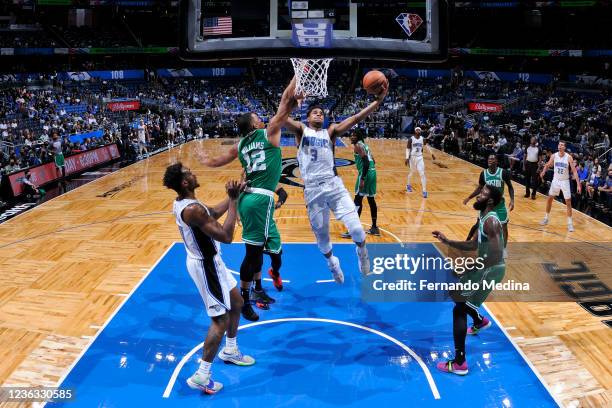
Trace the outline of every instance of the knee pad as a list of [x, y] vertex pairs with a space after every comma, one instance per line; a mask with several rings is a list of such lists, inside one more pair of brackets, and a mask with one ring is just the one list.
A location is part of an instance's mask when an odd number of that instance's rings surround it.
[[345, 225], [354, 242], [364, 242], [366, 237], [365, 232], [362, 225], [356, 212], [351, 213], [346, 215], [343, 219]]

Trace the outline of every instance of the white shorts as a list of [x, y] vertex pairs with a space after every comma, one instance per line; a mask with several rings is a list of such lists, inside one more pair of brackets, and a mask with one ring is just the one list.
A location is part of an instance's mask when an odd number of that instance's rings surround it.
[[194, 258], [187, 256], [187, 269], [199, 292], [204, 302], [207, 313], [210, 317], [221, 316], [231, 308], [230, 291], [237, 285], [237, 281], [226, 267], [219, 255], [210, 260], [203, 260]]
[[421, 156], [417, 156], [415, 157], [411, 157], [409, 161], [410, 170], [413, 171], [413, 170], [417, 170], [419, 174], [423, 174], [425, 169], [423, 157]]
[[[328, 227], [329, 221], [329, 210], [333, 211], [336, 219], [340, 220], [347, 215], [354, 212], [356, 215], [356, 208], [354, 202], [340, 177], [336, 176], [332, 178], [313, 185], [309, 185], [305, 187], [304, 194], [311, 226], [316, 230]], [[323, 223], [328, 225], [318, 225]]]
[[548, 195], [554, 197], [558, 196], [560, 191], [562, 191], [565, 200], [571, 199], [571, 195], [570, 180], [557, 180], [553, 179], [550, 188]]

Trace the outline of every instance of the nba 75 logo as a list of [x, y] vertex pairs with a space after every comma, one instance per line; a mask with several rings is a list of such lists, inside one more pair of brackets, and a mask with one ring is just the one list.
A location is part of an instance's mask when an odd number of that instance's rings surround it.
[[[296, 158], [282, 158], [282, 170], [281, 177], [279, 182], [287, 185], [299, 187], [304, 189], [304, 185], [300, 182], [296, 181], [300, 178], [296, 173], [299, 167], [298, 162]], [[354, 165], [354, 161], [346, 159], [340, 158], [335, 158], [335, 167], [342, 167]]]

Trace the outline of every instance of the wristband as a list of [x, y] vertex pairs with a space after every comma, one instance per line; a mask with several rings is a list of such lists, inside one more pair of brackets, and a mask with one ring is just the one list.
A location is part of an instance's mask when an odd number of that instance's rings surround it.
[[277, 193], [279, 199], [279, 203], [284, 204], [288, 197], [288, 195], [285, 190], [281, 187], [276, 193]]

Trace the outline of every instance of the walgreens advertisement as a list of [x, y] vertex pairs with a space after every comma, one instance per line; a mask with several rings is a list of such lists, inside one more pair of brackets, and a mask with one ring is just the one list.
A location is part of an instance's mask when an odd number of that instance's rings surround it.
[[[116, 143], [111, 145], [105, 146], [73, 155], [65, 159], [66, 175], [70, 175], [100, 164], [110, 161], [120, 156]], [[53, 162], [36, 167], [30, 169], [31, 179], [34, 184], [41, 186], [57, 179], [60, 174]], [[14, 197], [21, 195], [23, 191], [23, 184], [22, 180], [25, 174], [24, 170], [8, 175]]]
[[474, 112], [474, 111], [483, 112], [502, 112], [503, 108], [502, 104], [483, 102], [472, 102], [468, 103], [468, 110]]
[[125, 100], [123, 101], [112, 101], [107, 104], [108, 109], [114, 112], [117, 111], [125, 111], [140, 110], [140, 100]]

